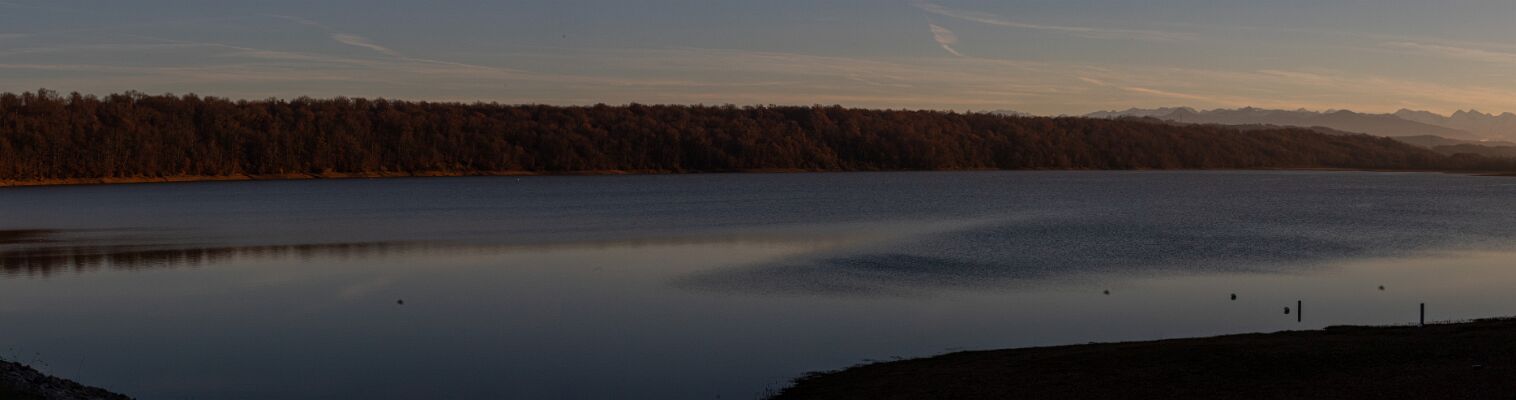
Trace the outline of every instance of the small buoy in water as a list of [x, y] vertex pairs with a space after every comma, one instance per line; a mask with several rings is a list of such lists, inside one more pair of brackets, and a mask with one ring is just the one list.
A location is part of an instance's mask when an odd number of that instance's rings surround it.
[[1385, 287], [1382, 285], [1381, 284], [1378, 288], [1378, 290], [1383, 291], [1385, 290]]
[[397, 301], [397, 305], [404, 305], [404, 300], [402, 299], [398, 300]]
[[1234, 292], [1232, 295], [1231, 293], [1230, 299], [1234, 301], [1237, 299], [1237, 296]]
[[1289, 307], [1285, 307], [1284, 310], [1284, 314], [1288, 315], [1289, 314], [1291, 313], [1291, 309]]
[[1110, 291], [1108, 290], [1104, 290], [1103, 293], [1105, 295], [1110, 295]]

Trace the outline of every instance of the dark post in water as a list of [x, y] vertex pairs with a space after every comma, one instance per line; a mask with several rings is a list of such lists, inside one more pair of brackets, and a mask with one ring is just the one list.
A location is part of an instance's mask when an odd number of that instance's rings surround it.
[[1420, 320], [1419, 325], [1422, 327], [1426, 326], [1425, 325], [1425, 303], [1421, 303], [1420, 306]]
[[1301, 322], [1303, 319], [1302, 315], [1303, 313], [1302, 305], [1302, 301], [1298, 300], [1297, 301], [1296, 314], [1297, 318], [1297, 322]]

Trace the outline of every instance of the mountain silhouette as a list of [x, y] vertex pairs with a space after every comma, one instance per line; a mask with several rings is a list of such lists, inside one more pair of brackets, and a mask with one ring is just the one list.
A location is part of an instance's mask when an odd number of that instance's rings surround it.
[[1508, 112], [1497, 115], [1483, 113], [1476, 110], [1459, 110], [1450, 116], [1446, 116], [1426, 111], [1402, 109], [1392, 115], [1411, 121], [1466, 131], [1491, 139], [1508, 140], [1516, 140], [1516, 114]]
[[1430, 135], [1463, 140], [1484, 140], [1481, 135], [1465, 130], [1406, 119], [1391, 114], [1373, 114], [1359, 113], [1347, 110], [1332, 110], [1321, 112], [1302, 110], [1281, 110], [1254, 108], [1199, 110], [1187, 107], [1150, 109], [1129, 109], [1125, 111], [1106, 111], [1087, 114], [1088, 118], [1148, 117], [1177, 122], [1202, 124], [1245, 125], [1253, 124], [1304, 127], [1322, 127], [1343, 131], [1389, 137]]

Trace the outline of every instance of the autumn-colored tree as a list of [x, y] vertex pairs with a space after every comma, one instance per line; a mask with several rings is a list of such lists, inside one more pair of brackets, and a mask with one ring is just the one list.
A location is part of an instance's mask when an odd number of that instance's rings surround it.
[[197, 96], [148, 95], [132, 92], [99, 97], [43, 91], [0, 95], [0, 180], [33, 180], [324, 173], [417, 173], [566, 172], [608, 170], [663, 172], [729, 171], [767, 169], [847, 171], [995, 169], [1194, 169], [1307, 168], [1516, 170], [1516, 160], [1486, 155], [1447, 155], [1368, 135], [1331, 135], [1289, 128], [1241, 129], [1218, 126], [1177, 125], [1148, 120], [1007, 117], [993, 114], [849, 109], [836, 106], [792, 107], [677, 106], [645, 105], [573, 107], [415, 102], [345, 98], [243, 101]]

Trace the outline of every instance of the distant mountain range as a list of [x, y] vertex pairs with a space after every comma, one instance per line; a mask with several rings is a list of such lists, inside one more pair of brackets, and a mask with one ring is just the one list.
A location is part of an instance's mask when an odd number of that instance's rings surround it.
[[1450, 116], [1445, 116], [1425, 111], [1417, 111], [1402, 109], [1391, 115], [1405, 120], [1457, 129], [1472, 133], [1483, 137], [1492, 139], [1511, 140], [1516, 139], [1516, 114], [1508, 112], [1497, 115], [1482, 113], [1476, 110], [1466, 111], [1459, 110]]
[[1411, 136], [1432, 136], [1469, 141], [1479, 141], [1493, 139], [1505, 140], [1516, 139], [1516, 115], [1508, 113], [1496, 116], [1474, 112], [1460, 112], [1448, 117], [1428, 112], [1404, 110], [1395, 114], [1369, 114], [1343, 110], [1332, 110], [1320, 112], [1304, 110], [1279, 110], [1255, 108], [1201, 110], [1185, 107], [1175, 108], [1137, 109], [1098, 112], [1084, 115], [1093, 118], [1145, 117], [1184, 123], [1234, 125], [1254, 124], [1305, 127], [1322, 127], [1343, 131], [1390, 137]]
[[[1166, 107], [1151, 109], [1132, 108], [1122, 111], [1104, 111], [1087, 114], [1082, 117], [1103, 119], [1122, 118], [1141, 118], [1165, 121], [1176, 124], [1204, 124], [1225, 125], [1247, 131], [1272, 129], [1283, 126], [1307, 128], [1328, 135], [1366, 134], [1391, 138], [1401, 142], [1447, 154], [1476, 154], [1489, 157], [1516, 158], [1516, 114], [1507, 112], [1499, 115], [1482, 113], [1478, 111], [1459, 111], [1449, 116], [1423, 111], [1403, 109], [1391, 114], [1369, 114], [1343, 110], [1314, 111], [1304, 110], [1283, 110], [1254, 108], [1199, 110], [1187, 107]], [[1024, 117], [1032, 114], [1008, 110], [995, 110], [987, 113], [1008, 116]]]

